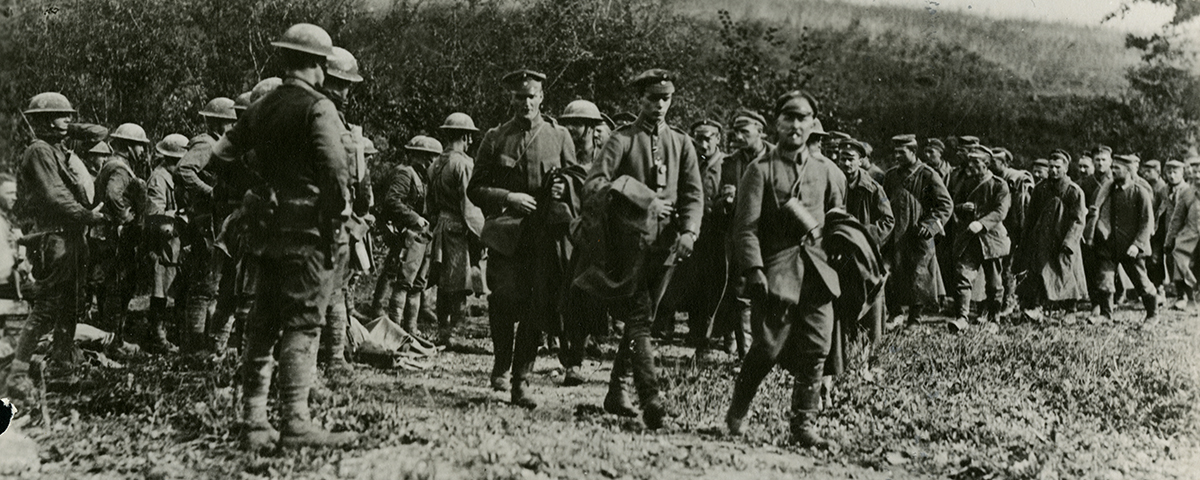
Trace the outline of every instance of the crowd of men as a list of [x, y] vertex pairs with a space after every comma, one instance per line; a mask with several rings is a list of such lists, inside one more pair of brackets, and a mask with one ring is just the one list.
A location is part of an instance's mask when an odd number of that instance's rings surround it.
[[[482, 134], [469, 115], [448, 114], [437, 137], [416, 136], [388, 161], [373, 161], [379, 152], [358, 126], [346, 122], [342, 108], [361, 77], [356, 59], [316, 25], [296, 24], [275, 42], [284, 72], [233, 98], [215, 97], [200, 112], [206, 130], [190, 137], [173, 133], [153, 143], [136, 123], [107, 128], [72, 121], [76, 111], [61, 93], [38, 93], [23, 112], [35, 137], [20, 159], [15, 176], [0, 175], [1, 291], [32, 303], [4, 386], [16, 399], [36, 396], [29, 365], [39, 337], [54, 333], [46, 376], [74, 382], [80, 357], [72, 338], [81, 318], [115, 333], [114, 350], [213, 355], [239, 350], [245, 448], [352, 443], [353, 432], [332, 433], [312, 424], [308, 400], [321, 372], [335, 377], [353, 369], [346, 351], [347, 328], [355, 312], [352, 286], [372, 264], [372, 238], [382, 239], [388, 249], [366, 318], [386, 316], [419, 341], [447, 346], [466, 315], [467, 298], [482, 283], [471, 275], [486, 265], [487, 307], [494, 356], [490, 387], [510, 394], [513, 405], [537, 408], [529, 380], [545, 337], [557, 341], [566, 387], [584, 383], [583, 361], [590, 347], [620, 324], [620, 340], [603, 409], [659, 429], [672, 414], [659, 390], [654, 338], [674, 335], [676, 311], [687, 313], [688, 340], [701, 354], [725, 347], [742, 361], [726, 419], [730, 433], [740, 433], [758, 386], [776, 364], [795, 377], [790, 417], [793, 440], [803, 446], [828, 446], [813, 426], [831, 375], [841, 374], [852, 360], [867, 365], [871, 344], [890, 329], [927, 323], [925, 314], [942, 311], [952, 332], [1000, 321], [1042, 321], [1090, 304], [1092, 323], [1110, 322], [1119, 296], [1140, 301], [1148, 323], [1170, 296], [1175, 308], [1188, 309], [1196, 288], [1195, 252], [1200, 232], [1200, 158], [1143, 161], [1101, 145], [1078, 156], [1059, 149], [1019, 171], [1010, 152], [970, 136], [943, 139], [896, 135], [881, 155], [867, 142], [821, 128], [819, 100], [802, 90], [782, 94], [769, 112], [738, 110], [727, 123], [703, 119], [684, 132], [666, 122], [676, 88], [670, 72], [648, 69], [628, 84], [639, 112], [608, 117], [588, 100], [575, 100], [555, 119], [542, 112], [544, 74], [522, 69], [502, 77], [514, 117]], [[147, 335], [136, 339], [127, 328], [127, 310], [140, 282], [151, 284]], [[268, 392], [278, 391], [279, 429], [268, 421]], [[422, 332], [423, 311], [436, 330], [432, 336]], [[173, 299], [179, 320], [167, 313]]]

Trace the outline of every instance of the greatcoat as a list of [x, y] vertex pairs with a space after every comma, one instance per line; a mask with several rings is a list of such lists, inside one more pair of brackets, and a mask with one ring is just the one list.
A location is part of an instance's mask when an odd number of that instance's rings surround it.
[[1019, 294], [1024, 298], [1031, 298], [1035, 293], [1040, 281], [1047, 299], [1051, 301], [1078, 300], [1088, 299], [1087, 282], [1084, 272], [1080, 242], [1083, 232], [1087, 210], [1083, 190], [1067, 177], [1057, 181], [1048, 178], [1036, 186], [1031, 197], [1024, 232], [1016, 258], [1016, 272], [1026, 272], [1024, 280], [1019, 287]]

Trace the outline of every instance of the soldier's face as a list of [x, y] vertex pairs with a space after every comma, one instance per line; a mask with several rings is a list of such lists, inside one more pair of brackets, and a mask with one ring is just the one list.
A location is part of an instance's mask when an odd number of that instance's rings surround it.
[[1094, 172], [1094, 166], [1090, 158], [1083, 158], [1078, 162], [1077, 166], [1079, 174], [1082, 177], [1091, 176]]
[[776, 130], [779, 136], [780, 147], [795, 149], [805, 146], [811, 134], [818, 124], [814, 111], [808, 100], [802, 97], [791, 99], [784, 106], [784, 110], [776, 117]]
[[1046, 166], [1039, 165], [1032, 167], [1031, 174], [1034, 179], [1035, 183], [1048, 178], [1048, 170]]
[[942, 162], [942, 151], [935, 148], [926, 147], [926, 148], [922, 150], [922, 160], [932, 166], [939, 166]]
[[54, 133], [58, 135], [66, 135], [69, 126], [73, 119], [71, 116], [63, 116], [59, 117], [56, 117], [49, 119], [49, 129]]
[[706, 155], [710, 155], [715, 154], [718, 148], [720, 136], [718, 132], [697, 129], [693, 136], [695, 140], [695, 145], [699, 153]]
[[563, 123], [563, 125], [569, 132], [576, 147], [584, 146], [586, 144], [590, 144], [589, 140], [593, 138], [594, 134], [594, 127], [582, 122], [574, 121], [572, 122]]
[[974, 155], [967, 157], [965, 166], [968, 174], [974, 177], [981, 176], [985, 171], [989, 162], [988, 156], [980, 155]]
[[901, 165], [910, 165], [916, 162], [917, 158], [913, 149], [909, 147], [898, 147], [893, 149], [892, 156], [896, 164]]
[[524, 87], [511, 92], [511, 105], [517, 115], [528, 119], [532, 119], [540, 114], [540, 106], [544, 98], [542, 89], [540, 84], [530, 82]]
[[7, 211], [11, 211], [16, 203], [18, 198], [16, 182], [9, 181], [0, 183], [0, 209]]
[[1166, 169], [1165, 176], [1166, 181], [1171, 185], [1178, 185], [1183, 181], [1184, 177], [1184, 168], [1176, 166], [1174, 167], [1169, 167]]
[[835, 161], [840, 169], [848, 175], [858, 170], [861, 166], [862, 160], [858, 150], [848, 147], [843, 147], [840, 150], [836, 160]]
[[1158, 179], [1160, 175], [1158, 170], [1152, 167], [1142, 167], [1139, 171], [1139, 175], [1144, 179], [1150, 182], [1152, 182]]
[[672, 103], [673, 94], [667, 93], [643, 93], [639, 100], [641, 114], [654, 121], [660, 121], [665, 117]]
[[1200, 163], [1192, 163], [1188, 164], [1187, 173], [1190, 178], [1188, 179], [1193, 182], [1200, 181]]
[[1129, 167], [1119, 164], [1111, 164], [1111, 170], [1114, 180], [1122, 182], [1131, 176]]
[[595, 142], [595, 146], [598, 148], [602, 146], [608, 139], [611, 135], [612, 131], [607, 124], [602, 123], [595, 128], [593, 134]]
[[756, 123], [750, 123], [738, 126], [733, 129], [731, 137], [731, 147], [738, 149], [757, 148], [761, 144], [762, 136], [762, 127]]
[[1107, 153], [1099, 153], [1094, 158], [1094, 171], [1102, 173], [1110, 171], [1113, 167], [1111, 155]]
[[1058, 180], [1064, 177], [1066, 170], [1066, 164], [1062, 159], [1057, 158], [1049, 160], [1049, 165], [1046, 178]]

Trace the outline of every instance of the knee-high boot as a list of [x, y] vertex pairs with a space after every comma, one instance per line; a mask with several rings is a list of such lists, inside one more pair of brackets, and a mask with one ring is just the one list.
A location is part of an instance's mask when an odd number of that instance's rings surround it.
[[815, 367], [803, 369], [795, 380], [792, 397], [790, 427], [793, 443], [806, 448], [813, 447], [825, 449], [830, 448], [830, 442], [819, 435], [816, 430], [815, 423], [819, 407], [824, 359], [815, 362]]
[[501, 301], [494, 301], [494, 295], [489, 305], [489, 317], [490, 331], [493, 343], [494, 361], [491, 377], [492, 390], [505, 391], [509, 389], [509, 377], [512, 367], [515, 336], [515, 327], [513, 315], [510, 308]]
[[629, 362], [631, 351], [629, 339], [623, 338], [614, 361], [608, 390], [603, 407], [606, 412], [620, 416], [633, 418], [638, 415], [630, 400], [628, 387], [626, 382]]
[[391, 298], [386, 313], [389, 320], [404, 328], [403, 324], [404, 310], [406, 306], [408, 298], [408, 292], [401, 289], [394, 289], [391, 293]]
[[733, 395], [725, 421], [730, 433], [734, 435], [739, 435], [743, 432], [745, 419], [748, 414], [754, 397], [761, 382], [770, 371], [773, 365], [771, 361], [761, 349], [751, 349], [744, 358], [741, 370], [735, 382]]
[[255, 351], [248, 347], [241, 371], [243, 395], [243, 421], [242, 446], [244, 450], [255, 451], [272, 448], [279, 439], [280, 434], [270, 423], [267, 409], [269, 388], [274, 367], [274, 361], [269, 345]]
[[422, 296], [420, 291], [410, 291], [407, 297], [403, 313], [403, 320], [402, 327], [416, 337], [419, 333], [418, 318], [422, 301]]

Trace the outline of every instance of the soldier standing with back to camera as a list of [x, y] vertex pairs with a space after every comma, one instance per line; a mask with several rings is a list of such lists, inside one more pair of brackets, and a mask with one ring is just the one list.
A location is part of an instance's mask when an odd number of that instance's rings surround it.
[[827, 211], [844, 208], [846, 177], [819, 151], [821, 130], [817, 100], [805, 92], [795, 91], [783, 95], [774, 103], [779, 146], [769, 157], [752, 165], [740, 183], [731, 239], [736, 269], [745, 277], [746, 293], [751, 299], [754, 312], [754, 341], [743, 362], [725, 421], [731, 434], [740, 435], [752, 401], [761, 382], [778, 363], [794, 377], [791, 407], [790, 429], [793, 442], [804, 447], [828, 448], [829, 443], [818, 435], [814, 425], [819, 403], [823, 369], [831, 348], [834, 317], [832, 301], [841, 293], [837, 274], [828, 262], [821, 242]]
[[[317, 349], [338, 247], [336, 242], [350, 213], [346, 151], [342, 139], [345, 129], [333, 102], [318, 90], [325, 80], [324, 65], [333, 52], [331, 37], [320, 27], [304, 23], [291, 26], [273, 46], [278, 47], [284, 72], [283, 84], [247, 109], [238, 122], [212, 150], [219, 162], [233, 162], [249, 151], [256, 156], [255, 171], [267, 182], [249, 195], [246, 207], [250, 221], [256, 225], [250, 234], [263, 281], [257, 287], [256, 307], [247, 326], [248, 338], [242, 369], [244, 412], [243, 447], [256, 451], [279, 441], [282, 446], [335, 445], [352, 442], [357, 436], [351, 433], [330, 433], [312, 423], [308, 400], [316, 369]], [[276, 431], [268, 422], [267, 403], [277, 345], [282, 432]]]
[[490, 326], [494, 345], [495, 361], [491, 375], [492, 389], [501, 390], [509, 388], [507, 377], [512, 369], [511, 398], [513, 404], [534, 409], [537, 403], [527, 394], [528, 377], [532, 372], [543, 330], [558, 312], [557, 303], [540, 295], [535, 299], [534, 284], [547, 284], [556, 280], [539, 277], [549, 274], [545, 267], [553, 263], [558, 253], [549, 248], [539, 209], [546, 203], [548, 172], [576, 165], [575, 148], [568, 131], [540, 113], [545, 75], [527, 69], [506, 74], [502, 80], [508, 89], [514, 112], [513, 119], [486, 132], [479, 148], [477, 164], [468, 192], [471, 200], [482, 208], [487, 217], [481, 239], [489, 248], [487, 282], [492, 291], [488, 298]]
[[33, 398], [36, 394], [34, 385], [29, 376], [30, 361], [39, 338], [50, 331], [54, 332], [47, 376], [61, 376], [69, 383], [76, 381], [74, 370], [79, 357], [73, 340], [79, 297], [82, 293], [87, 261], [87, 248], [84, 237], [86, 227], [103, 221], [105, 216], [86, 207], [86, 192], [67, 166], [68, 154], [63, 142], [75, 111], [66, 97], [58, 93], [46, 92], [34, 96], [24, 114], [37, 138], [23, 151], [18, 165], [19, 213], [30, 224], [29, 233], [38, 236], [30, 245], [29, 258], [33, 259], [33, 275], [37, 283], [36, 290], [30, 295], [31, 309], [17, 343], [7, 382], [7, 395], [16, 398]]
[[177, 217], [178, 205], [175, 199], [174, 177], [178, 162], [185, 154], [189, 140], [181, 134], [169, 134], [156, 145], [156, 149], [162, 157], [162, 162], [153, 169], [147, 181], [147, 211], [142, 244], [152, 263], [152, 288], [149, 308], [147, 315], [150, 325], [150, 343], [146, 346], [149, 351], [157, 353], [174, 353], [179, 349], [167, 340], [166, 330], [168, 298], [176, 275], [181, 253], [181, 243], [178, 232]]

